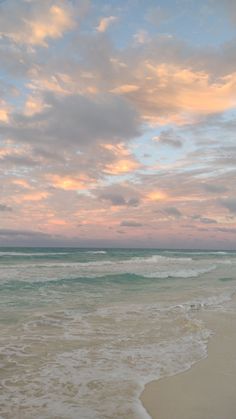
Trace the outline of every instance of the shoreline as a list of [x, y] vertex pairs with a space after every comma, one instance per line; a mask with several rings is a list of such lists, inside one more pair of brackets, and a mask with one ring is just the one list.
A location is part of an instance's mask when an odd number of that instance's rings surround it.
[[[213, 331], [214, 335], [209, 339], [208, 346], [208, 356], [195, 364], [187, 371], [168, 377], [153, 381], [145, 385], [145, 387], [140, 397], [141, 402], [151, 419], [236, 419], [236, 403], [235, 399], [236, 377], [236, 314], [229, 312], [204, 312], [199, 315], [199, 319], [203, 320], [207, 327]], [[232, 300], [236, 301], [235, 296]]]

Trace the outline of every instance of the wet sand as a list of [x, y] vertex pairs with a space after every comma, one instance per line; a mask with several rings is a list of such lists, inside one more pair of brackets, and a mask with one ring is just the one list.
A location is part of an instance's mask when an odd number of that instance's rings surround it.
[[214, 331], [214, 336], [210, 338], [208, 349], [208, 357], [200, 361], [189, 370], [174, 376], [154, 381], [146, 385], [145, 389], [141, 396], [141, 401], [152, 419], [236, 419], [236, 315], [232, 313], [222, 313], [209, 312], [201, 314], [201, 318], [210, 329]]

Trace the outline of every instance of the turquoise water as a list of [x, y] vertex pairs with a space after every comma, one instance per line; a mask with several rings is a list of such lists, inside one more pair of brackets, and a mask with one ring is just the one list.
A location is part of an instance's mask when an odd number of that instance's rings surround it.
[[31, 248], [0, 248], [0, 325], [1, 329], [0, 344], [0, 417], [5, 418], [58, 418], [74, 419], [119, 418], [148, 418], [138, 398], [144, 386], [148, 381], [183, 371], [207, 355], [207, 345], [211, 331], [197, 319], [196, 313], [200, 310], [226, 310], [236, 287], [236, 252], [168, 251], [123, 249], [109, 250], [105, 249]]

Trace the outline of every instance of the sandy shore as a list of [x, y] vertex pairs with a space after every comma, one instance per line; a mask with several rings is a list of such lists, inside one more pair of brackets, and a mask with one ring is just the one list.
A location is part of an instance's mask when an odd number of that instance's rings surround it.
[[214, 336], [210, 340], [208, 350], [208, 357], [194, 365], [190, 370], [172, 377], [162, 379], [148, 384], [141, 396], [141, 401], [152, 419], [236, 419], [236, 315], [229, 313], [213, 313], [206, 313], [201, 317], [207, 326], [215, 332]]

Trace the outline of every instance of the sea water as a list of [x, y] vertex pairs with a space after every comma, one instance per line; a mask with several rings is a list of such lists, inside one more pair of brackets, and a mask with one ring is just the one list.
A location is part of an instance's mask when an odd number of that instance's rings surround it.
[[152, 380], [172, 375], [190, 368], [194, 363], [207, 356], [207, 344], [213, 332], [196, 317], [199, 310], [221, 311], [229, 309], [232, 296], [236, 290], [236, 252], [184, 251], [118, 249], [18, 248], [0, 248], [0, 417], [6, 419], [62, 419], [149, 418], [139, 399], [145, 384]]

